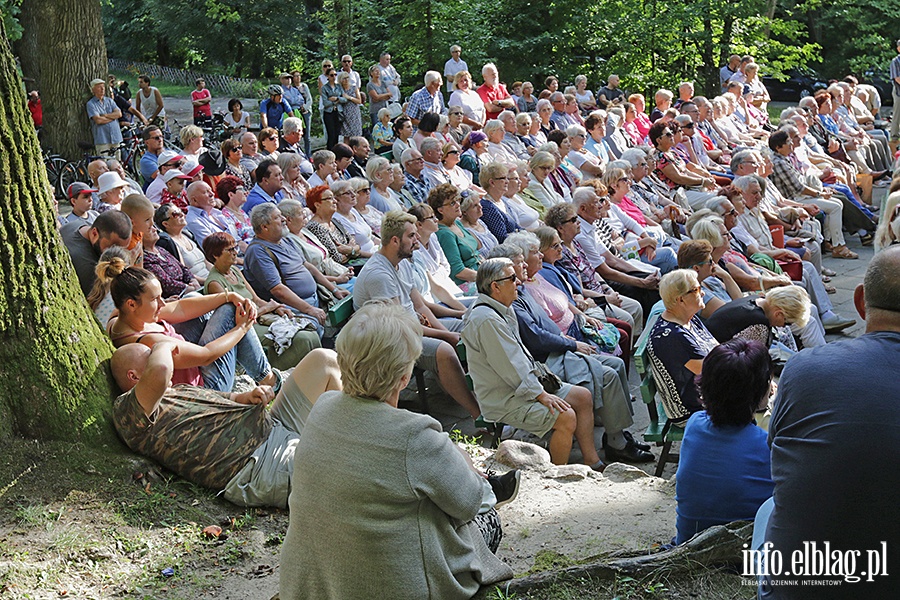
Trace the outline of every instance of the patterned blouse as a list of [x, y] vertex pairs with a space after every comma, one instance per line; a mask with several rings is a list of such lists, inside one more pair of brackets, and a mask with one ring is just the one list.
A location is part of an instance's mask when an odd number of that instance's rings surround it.
[[337, 246], [350, 244], [352, 238], [336, 223], [332, 221], [334, 227], [333, 231], [321, 223], [311, 220], [307, 223], [306, 227], [325, 247], [328, 252], [330, 258], [342, 264], [346, 263], [349, 260], [347, 256], [338, 251]]
[[225, 175], [231, 175], [239, 178], [247, 190], [252, 189], [253, 185], [251, 178], [250, 171], [242, 163], [236, 166], [229, 162], [226, 162], [225, 167]]
[[160, 282], [164, 299], [180, 295], [193, 278], [191, 271], [177, 260], [173, 255], [163, 248], [156, 247], [154, 252], [144, 252], [144, 268], [154, 274]]
[[683, 170], [685, 166], [685, 162], [673, 152], [658, 152], [656, 167], [653, 173], [671, 189], [678, 187], [677, 183], [669, 179], [665, 174], [663, 170], [668, 165], [673, 165], [679, 170]]
[[556, 262], [557, 266], [578, 275], [584, 288], [595, 292], [604, 294], [608, 293], [603, 279], [594, 271], [581, 246], [577, 240], [573, 240], [573, 244], [577, 253], [572, 252], [567, 245], [563, 244], [562, 255], [560, 259]]
[[[249, 222], [245, 222], [227, 207], [224, 207], [221, 211], [221, 215], [228, 223], [232, 224], [237, 232], [239, 241], [243, 241], [248, 243], [254, 239], [254, 233], [252, 227]], [[240, 210], [236, 212], [241, 212]]]

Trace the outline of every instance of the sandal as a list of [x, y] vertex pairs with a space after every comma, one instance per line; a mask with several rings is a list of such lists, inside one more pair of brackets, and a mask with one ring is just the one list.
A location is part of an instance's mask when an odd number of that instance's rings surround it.
[[832, 280], [833, 279], [829, 276], [823, 274], [821, 277], [822, 282], [826, 284], [831, 282]]
[[873, 235], [870, 233], [866, 233], [865, 235], [861, 236], [860, 235], [860, 239], [862, 246], [869, 246], [873, 244]]
[[838, 275], [835, 271], [825, 267], [823, 267], [822, 270], [822, 275], [832, 277]]
[[833, 250], [833, 246], [832, 243], [825, 241], [824, 240], [821, 244], [821, 250], [824, 252], [828, 252]]
[[839, 246], [835, 246], [832, 251], [832, 255], [834, 258], [849, 259], [859, 259], [859, 255], [852, 251], [844, 245]]
[[822, 284], [825, 290], [828, 294], [834, 294], [838, 291], [837, 290], [834, 286]]

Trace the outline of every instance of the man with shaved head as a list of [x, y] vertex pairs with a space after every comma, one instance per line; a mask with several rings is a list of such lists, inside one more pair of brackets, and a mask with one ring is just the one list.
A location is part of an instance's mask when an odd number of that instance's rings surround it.
[[113, 422], [119, 436], [133, 451], [151, 458], [188, 480], [221, 493], [227, 500], [242, 506], [272, 506], [286, 508], [293, 471], [294, 451], [312, 406], [323, 392], [342, 389], [335, 352], [318, 348], [308, 353], [278, 389], [261, 385], [246, 392], [221, 392], [188, 385], [171, 386], [174, 355], [179, 351], [174, 343], [161, 341], [149, 348], [142, 344], [127, 344], [116, 350], [111, 360], [111, 371], [122, 393], [113, 403]]
[[[875, 255], [854, 294], [854, 305], [867, 324], [863, 336], [800, 352], [787, 362], [780, 380], [769, 427], [769, 441], [772, 451], [772, 477], [775, 483], [774, 506], [764, 504], [757, 516], [753, 546], [766, 542], [769, 553], [779, 552], [786, 560], [797, 552], [809, 556], [812, 550], [823, 551], [828, 543], [832, 552], [858, 552], [854, 574], [861, 577], [857, 582], [840, 576], [826, 577], [820, 572], [804, 578], [792, 567], [789, 575], [765, 577], [760, 590], [762, 598], [895, 598], [897, 582], [888, 576], [900, 568], [897, 549], [900, 527], [893, 490], [900, 489], [900, 455], [895, 451], [900, 443], [900, 388], [897, 384], [897, 366], [900, 362], [900, 248], [891, 247]], [[817, 584], [815, 595], [797, 594], [797, 588], [783, 585], [784, 580], [815, 579]], [[757, 539], [756, 531], [765, 532], [765, 539]], [[819, 582], [830, 579], [832, 588]], [[767, 526], [761, 526], [770, 510]]]

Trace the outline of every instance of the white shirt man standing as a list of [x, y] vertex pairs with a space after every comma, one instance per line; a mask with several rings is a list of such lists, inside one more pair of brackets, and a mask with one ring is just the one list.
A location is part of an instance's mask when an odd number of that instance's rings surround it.
[[461, 60], [461, 47], [455, 44], [450, 47], [451, 58], [445, 63], [444, 70], [444, 76], [446, 80], [448, 93], [452, 93], [454, 79], [456, 74], [461, 71], [468, 71], [468, 67], [465, 61]]

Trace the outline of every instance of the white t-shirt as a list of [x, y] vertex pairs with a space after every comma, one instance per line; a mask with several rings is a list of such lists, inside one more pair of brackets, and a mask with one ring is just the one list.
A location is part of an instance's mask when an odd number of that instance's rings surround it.
[[485, 123], [486, 114], [484, 103], [478, 93], [472, 90], [464, 92], [461, 90], [455, 90], [451, 95], [447, 106], [461, 106], [465, 116], [481, 124]]

